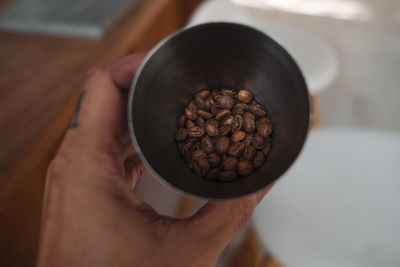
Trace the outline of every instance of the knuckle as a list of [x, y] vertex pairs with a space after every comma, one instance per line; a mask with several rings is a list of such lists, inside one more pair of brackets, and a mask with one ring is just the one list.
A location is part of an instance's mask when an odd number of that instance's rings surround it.
[[108, 72], [107, 68], [103, 65], [94, 65], [96, 66], [92, 66], [88, 71], [86, 75], [86, 80], [89, 80], [97, 78], [101, 76], [107, 75], [108, 73]]

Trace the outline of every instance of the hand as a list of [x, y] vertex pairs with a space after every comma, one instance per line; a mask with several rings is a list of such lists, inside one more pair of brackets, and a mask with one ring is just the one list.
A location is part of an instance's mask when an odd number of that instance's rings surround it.
[[159, 215], [132, 192], [137, 180], [146, 170], [133, 149], [129, 135], [126, 116], [127, 92], [136, 71], [144, 55], [132, 55], [107, 65], [97, 67], [90, 70], [74, 118], [58, 152], [48, 170], [38, 265], [42, 267], [51, 266], [121, 266], [212, 266], [221, 251], [242, 227], [246, 224], [254, 209], [267, 190], [239, 200], [207, 203], [197, 214], [189, 218], [179, 220]]

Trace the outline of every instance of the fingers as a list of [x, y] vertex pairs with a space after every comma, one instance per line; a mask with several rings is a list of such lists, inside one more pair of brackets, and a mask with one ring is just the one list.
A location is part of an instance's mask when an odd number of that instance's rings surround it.
[[188, 220], [188, 224], [189, 232], [196, 233], [198, 242], [203, 243], [205, 247], [209, 247], [212, 243], [212, 249], [219, 251], [221, 251], [230, 241], [248, 222], [255, 208], [269, 190], [271, 187], [270, 185], [268, 188], [252, 195], [241, 199], [218, 202], [210, 202], [200, 209], [199, 212]]
[[135, 153], [136, 154], [132, 155], [125, 160], [125, 177], [126, 181], [132, 189], [134, 188], [139, 178], [143, 175], [148, 172], [148, 170], [139, 158], [139, 156]]
[[67, 135], [66, 139], [73, 139], [73, 143], [78, 144], [81, 149], [86, 151], [89, 148], [96, 151], [100, 148], [109, 152], [113, 152], [121, 154], [121, 149], [132, 150], [133, 147], [130, 141], [126, 115], [126, 94], [120, 89], [128, 88], [144, 56], [142, 53], [138, 55], [132, 55], [102, 66], [95, 67], [90, 70], [83, 86], [84, 93], [81, 98], [75, 113], [73, 126]]
[[113, 80], [113, 81], [118, 88], [127, 90], [130, 86], [135, 75], [140, 65], [146, 54], [147, 53], [139, 53], [131, 55], [110, 63], [104, 66], [108, 71]]

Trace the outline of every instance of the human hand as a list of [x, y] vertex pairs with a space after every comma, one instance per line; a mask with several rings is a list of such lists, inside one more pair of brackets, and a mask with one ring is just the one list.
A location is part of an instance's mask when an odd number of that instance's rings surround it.
[[241, 199], [208, 203], [194, 216], [184, 219], [175, 219], [159, 215], [132, 192], [138, 178], [147, 170], [134, 152], [127, 127], [126, 110], [128, 89], [143, 56], [136, 54], [90, 70], [74, 118], [58, 152], [48, 170], [38, 262], [39, 267], [56, 266], [97, 266], [212, 266], [219, 254], [240, 229], [247, 223], [255, 207], [265, 194], [266, 190]]

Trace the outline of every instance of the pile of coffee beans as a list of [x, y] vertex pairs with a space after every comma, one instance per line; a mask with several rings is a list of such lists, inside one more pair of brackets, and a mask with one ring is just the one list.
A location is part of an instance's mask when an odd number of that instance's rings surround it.
[[179, 148], [190, 169], [197, 175], [213, 180], [218, 179], [225, 182], [233, 181], [240, 176], [244, 177], [250, 175], [263, 164], [271, 148], [270, 136], [273, 130], [272, 122], [267, 118], [267, 111], [254, 100], [253, 94], [248, 90], [237, 91], [230, 89], [204, 90], [196, 94], [194, 98], [186, 107], [184, 113], [178, 118], [178, 128], [176, 132], [175, 139], [178, 143]]

